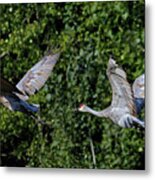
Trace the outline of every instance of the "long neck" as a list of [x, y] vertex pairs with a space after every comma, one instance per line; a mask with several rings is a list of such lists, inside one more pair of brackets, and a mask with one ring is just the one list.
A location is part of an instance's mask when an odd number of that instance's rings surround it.
[[101, 117], [108, 117], [108, 115], [109, 109], [107, 108], [101, 111], [96, 111], [87, 106], [86, 109], [86, 111], [96, 116]]

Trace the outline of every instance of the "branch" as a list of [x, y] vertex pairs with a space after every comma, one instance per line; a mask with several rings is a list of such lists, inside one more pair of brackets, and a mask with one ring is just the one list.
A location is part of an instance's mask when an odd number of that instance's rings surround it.
[[94, 148], [93, 142], [91, 137], [89, 138], [91, 150], [93, 160], [93, 164], [95, 168], [97, 168], [96, 165], [96, 158]]

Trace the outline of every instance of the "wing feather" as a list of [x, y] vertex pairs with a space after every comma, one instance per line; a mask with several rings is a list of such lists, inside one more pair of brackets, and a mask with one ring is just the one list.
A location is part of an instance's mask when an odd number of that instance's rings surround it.
[[141, 75], [135, 79], [135, 80], [132, 87], [135, 99], [136, 98], [140, 98], [144, 99], [145, 93], [145, 77], [143, 73], [142, 75]]
[[133, 98], [131, 87], [126, 78], [126, 74], [124, 70], [118, 67], [118, 66], [114, 60], [110, 58], [107, 70], [107, 74], [111, 85], [112, 87], [112, 93], [113, 91], [112, 100], [112, 104], [110, 105], [117, 107], [126, 109], [129, 113], [134, 114], [135, 114], [135, 107], [134, 103]]
[[47, 80], [51, 73], [60, 55], [58, 52], [57, 54], [51, 55], [46, 56], [44, 57], [28, 71], [25, 75], [19, 82], [16, 86], [19, 90], [25, 94], [30, 95], [32, 95], [42, 87]]

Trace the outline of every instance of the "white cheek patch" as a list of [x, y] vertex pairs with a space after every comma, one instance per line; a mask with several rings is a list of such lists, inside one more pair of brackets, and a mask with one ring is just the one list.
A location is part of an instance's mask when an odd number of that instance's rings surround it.
[[79, 108], [80, 111], [84, 110], [83, 109], [83, 106]]

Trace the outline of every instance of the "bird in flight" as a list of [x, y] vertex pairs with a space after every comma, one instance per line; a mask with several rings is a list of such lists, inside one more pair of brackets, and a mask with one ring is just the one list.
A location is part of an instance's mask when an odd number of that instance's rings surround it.
[[[81, 104], [78, 109], [78, 110], [82, 112], [88, 112], [99, 117], [103, 117], [111, 119], [114, 123], [124, 128], [128, 128], [132, 127], [136, 124], [142, 127], [145, 127], [144, 122], [139, 119], [136, 117], [137, 113], [141, 110], [142, 106], [142, 101], [139, 104], [137, 110], [136, 108], [136, 104], [140, 99], [143, 100], [145, 98], [140, 96], [144, 95], [144, 88], [142, 88], [142, 81], [140, 77], [140, 83], [138, 79], [135, 82], [133, 86], [133, 92], [130, 85], [129, 83], [128, 83], [125, 71], [121, 68], [118, 65], [115, 60], [110, 57], [108, 64], [107, 71], [107, 75], [111, 85], [112, 89], [112, 98], [111, 105], [103, 110], [99, 111], [96, 111], [84, 104]], [[137, 90], [140, 84], [141, 88], [141, 89]], [[134, 103], [134, 98], [137, 98], [135, 102]], [[144, 87], [144, 82], [143, 85]]]
[[37, 113], [39, 110], [39, 105], [33, 104], [28, 103], [27, 101], [29, 97], [29, 96], [34, 94], [44, 85], [51, 73], [60, 55], [60, 53], [55, 53], [57, 54], [50, 54], [45, 56], [27, 72], [25, 75], [15, 86], [0, 76], [0, 103], [2, 104], [10, 110], [13, 111], [19, 111], [24, 113], [29, 114]]

